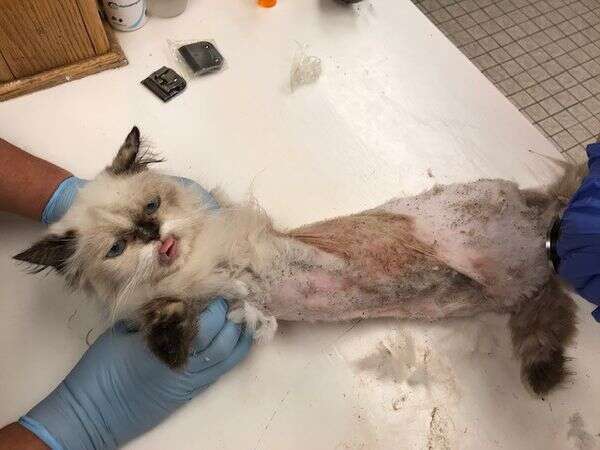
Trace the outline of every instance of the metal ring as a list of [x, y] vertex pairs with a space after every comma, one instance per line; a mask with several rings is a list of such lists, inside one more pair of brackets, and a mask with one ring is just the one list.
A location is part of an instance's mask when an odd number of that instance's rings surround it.
[[556, 216], [551, 225], [546, 235], [546, 239], [545, 246], [549, 265], [552, 270], [556, 273], [558, 273], [560, 262], [560, 258], [557, 252], [556, 245], [558, 240], [560, 236], [561, 224], [561, 220], [560, 216]]

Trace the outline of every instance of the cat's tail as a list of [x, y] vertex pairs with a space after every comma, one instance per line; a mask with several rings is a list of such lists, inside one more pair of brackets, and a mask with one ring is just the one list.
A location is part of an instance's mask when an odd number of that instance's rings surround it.
[[564, 171], [561, 177], [555, 182], [549, 186], [547, 191], [550, 196], [558, 205], [561, 208], [565, 207], [577, 190], [580, 187], [584, 177], [588, 174], [588, 168], [586, 163], [569, 163], [562, 161], [560, 165]]
[[562, 383], [569, 375], [565, 353], [565, 348], [573, 337], [576, 331], [575, 302], [562, 288], [557, 279], [552, 278], [542, 290], [537, 297], [521, 303], [518, 310], [514, 311], [509, 321], [514, 349], [521, 362], [521, 370], [523, 378], [531, 387], [536, 394], [541, 395], [545, 394]]
[[572, 197], [580, 186], [584, 178], [588, 173], [588, 168], [586, 163], [574, 163], [545, 155], [539, 155], [549, 160], [560, 168], [562, 172], [561, 176], [557, 178], [555, 182], [542, 189], [530, 189], [520, 190], [527, 205], [537, 209], [539, 221], [543, 229], [548, 229], [557, 216], [563, 211]]

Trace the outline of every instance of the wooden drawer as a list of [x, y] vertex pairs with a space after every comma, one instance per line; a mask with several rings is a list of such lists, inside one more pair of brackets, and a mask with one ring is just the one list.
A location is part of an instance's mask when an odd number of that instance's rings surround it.
[[93, 73], [108, 68], [126, 64], [126, 60], [109, 28], [102, 22], [95, 0], [0, 0], [0, 101], [19, 95]]

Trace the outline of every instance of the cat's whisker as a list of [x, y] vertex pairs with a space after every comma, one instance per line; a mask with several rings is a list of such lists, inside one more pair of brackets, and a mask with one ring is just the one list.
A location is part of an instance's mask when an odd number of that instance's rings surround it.
[[146, 280], [151, 273], [153, 260], [154, 246], [149, 245], [140, 252], [135, 272], [118, 294], [114, 303], [111, 315], [111, 320], [115, 322], [122, 308], [127, 302], [140, 283]]

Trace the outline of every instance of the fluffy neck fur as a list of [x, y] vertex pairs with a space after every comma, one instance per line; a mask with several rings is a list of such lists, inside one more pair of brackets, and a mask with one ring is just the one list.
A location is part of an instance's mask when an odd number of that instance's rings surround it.
[[208, 299], [218, 296], [225, 296], [232, 301], [245, 299], [249, 296], [264, 305], [270, 303], [272, 287], [280, 280], [293, 272], [293, 267], [314, 268], [321, 268], [328, 271], [339, 271], [346, 265], [342, 260], [274, 229], [270, 218], [254, 202], [244, 205], [233, 206], [210, 212], [204, 217], [188, 260], [183, 268], [160, 282], [159, 290], [162, 294], [177, 293], [181, 296], [183, 292], [197, 299]]

